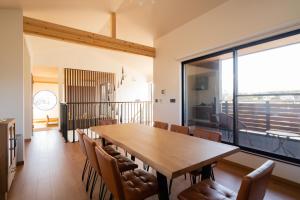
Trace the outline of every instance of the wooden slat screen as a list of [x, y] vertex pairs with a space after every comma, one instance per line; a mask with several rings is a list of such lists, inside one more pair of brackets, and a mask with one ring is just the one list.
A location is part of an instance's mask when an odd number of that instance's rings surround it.
[[[93, 71], [75, 69], [65, 68], [64, 71], [64, 87], [65, 101], [66, 103], [87, 102], [99, 102], [103, 100], [102, 96], [103, 94], [103, 88], [107, 87], [107, 85], [110, 85], [110, 89], [114, 91], [115, 85], [115, 74], [113, 73]], [[114, 101], [114, 99], [110, 99], [110, 101]]]

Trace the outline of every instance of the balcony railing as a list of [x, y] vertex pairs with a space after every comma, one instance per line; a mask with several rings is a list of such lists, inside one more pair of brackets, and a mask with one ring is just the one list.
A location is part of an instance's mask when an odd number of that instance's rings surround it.
[[[278, 102], [278, 103], [266, 101], [264, 102], [240, 102], [238, 105], [238, 120], [245, 124], [248, 130], [251, 130], [264, 132], [268, 130], [277, 130], [291, 132], [296, 133], [300, 135], [300, 102]], [[231, 115], [233, 112], [233, 104], [228, 102], [224, 102], [220, 105], [222, 105], [222, 112]]]
[[142, 124], [151, 125], [153, 121], [153, 115], [152, 110], [153, 106], [151, 101], [141, 101], [139, 102], [91, 102], [69, 103], [61, 103], [60, 106], [60, 126], [61, 131], [66, 142], [71, 141], [73, 142], [77, 140], [76, 138], [75, 131], [77, 128], [81, 129], [85, 129], [88, 134], [88, 132], [90, 127], [100, 125], [101, 120], [105, 120], [109, 119], [114, 120], [118, 123], [138, 123]]

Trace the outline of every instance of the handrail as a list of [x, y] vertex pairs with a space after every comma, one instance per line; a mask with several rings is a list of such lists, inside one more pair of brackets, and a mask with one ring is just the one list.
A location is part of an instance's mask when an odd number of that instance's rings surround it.
[[60, 122], [61, 126], [61, 131], [66, 141], [70, 140], [70, 134], [72, 137], [71, 141], [76, 141], [75, 130], [78, 128], [86, 130], [88, 132], [90, 127], [100, 125], [102, 120], [114, 120], [118, 123], [138, 123], [142, 124], [151, 125], [153, 121], [153, 101], [128, 101], [110, 102], [106, 101], [104, 102], [75, 102], [61, 103], [61, 118]]

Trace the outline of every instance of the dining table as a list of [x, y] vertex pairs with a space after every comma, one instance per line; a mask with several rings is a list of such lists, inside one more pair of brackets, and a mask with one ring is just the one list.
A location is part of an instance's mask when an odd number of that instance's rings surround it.
[[93, 132], [101, 138], [104, 145], [108, 141], [125, 150], [132, 155], [132, 159], [137, 158], [150, 166], [155, 170], [158, 184], [158, 196], [160, 200], [169, 200], [168, 185], [167, 179], [172, 179], [198, 169], [202, 168], [201, 180], [206, 179], [211, 177], [212, 169], [212, 164], [223, 158], [238, 152], [239, 148], [235, 146], [211, 141], [183, 134], [177, 133], [147, 125], [127, 123], [128, 124], [120, 124], [99, 126], [95, 126], [90, 128]]

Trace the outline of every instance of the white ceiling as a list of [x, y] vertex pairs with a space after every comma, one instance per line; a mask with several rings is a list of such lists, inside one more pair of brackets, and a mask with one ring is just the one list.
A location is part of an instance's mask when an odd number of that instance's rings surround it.
[[148, 45], [153, 45], [153, 40], [171, 31], [177, 27], [203, 14], [227, 1], [228, 0], [1, 0], [0, 7], [22, 7], [24, 16], [31, 17], [80, 29], [92, 32], [110, 35], [110, 12], [117, 12], [117, 34], [118, 38]]

